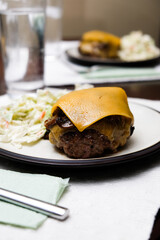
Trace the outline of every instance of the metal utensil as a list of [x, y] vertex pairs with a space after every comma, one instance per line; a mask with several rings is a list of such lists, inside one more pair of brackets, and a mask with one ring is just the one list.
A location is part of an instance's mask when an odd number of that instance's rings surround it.
[[69, 213], [69, 211], [67, 208], [53, 204], [48, 203], [43, 201], [20, 194], [7, 190], [0, 188], [0, 199], [13, 204], [23, 207], [28, 209], [33, 210], [39, 213], [41, 213], [50, 217], [53, 218], [60, 220], [64, 220], [68, 217]]

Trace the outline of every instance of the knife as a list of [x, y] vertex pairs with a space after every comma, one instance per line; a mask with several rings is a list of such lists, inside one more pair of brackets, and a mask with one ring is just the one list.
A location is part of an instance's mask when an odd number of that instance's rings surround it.
[[12, 204], [18, 205], [18, 206], [26, 208], [48, 216], [49, 217], [54, 218], [60, 220], [65, 220], [69, 215], [69, 209], [66, 208], [58, 205], [52, 204], [30, 197], [17, 193], [1, 188], [0, 189], [0, 200], [2, 200]]

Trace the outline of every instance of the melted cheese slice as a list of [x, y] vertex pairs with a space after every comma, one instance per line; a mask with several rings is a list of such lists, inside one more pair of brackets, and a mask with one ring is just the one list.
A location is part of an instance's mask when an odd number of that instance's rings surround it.
[[110, 43], [120, 46], [120, 38], [112, 34], [106, 32], [94, 30], [92, 31], [91, 31], [84, 33], [82, 37], [82, 41], [83, 41], [92, 42], [90, 41], [103, 42]]
[[94, 123], [101, 119], [108, 116], [115, 115], [120, 115], [130, 119], [133, 123], [133, 116], [130, 110], [128, 105], [127, 96], [125, 92], [122, 88], [116, 87], [100, 87], [98, 88], [93, 88], [75, 91], [73, 91], [61, 97], [52, 108], [52, 115], [58, 107], [59, 107], [77, 128], [81, 132]]

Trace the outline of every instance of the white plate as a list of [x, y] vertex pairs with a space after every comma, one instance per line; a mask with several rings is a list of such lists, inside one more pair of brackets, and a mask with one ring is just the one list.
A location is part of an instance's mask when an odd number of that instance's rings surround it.
[[8, 143], [0, 143], [0, 151], [1, 155], [5, 155], [13, 160], [18, 160], [22, 162], [28, 162], [33, 163], [42, 164], [65, 167], [67, 166], [72, 167], [90, 166], [109, 165], [117, 163], [122, 163], [126, 161], [130, 161], [138, 159], [154, 152], [160, 149], [160, 113], [152, 109], [140, 104], [132, 102], [128, 102], [135, 119], [135, 130], [133, 134], [124, 147], [120, 149], [117, 153], [112, 154], [108, 154], [102, 157], [97, 158], [83, 159], [72, 159], [67, 157], [62, 153], [57, 150], [48, 140], [40, 140], [38, 143], [30, 145], [26, 145], [19, 149]]

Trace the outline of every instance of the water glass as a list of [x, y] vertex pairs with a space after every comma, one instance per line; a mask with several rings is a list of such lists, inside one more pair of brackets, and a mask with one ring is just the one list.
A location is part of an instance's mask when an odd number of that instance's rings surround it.
[[62, 38], [62, 24], [63, 6], [63, 1], [61, 0], [46, 0], [46, 15], [45, 34], [45, 57], [47, 60], [51, 60], [51, 61], [55, 59], [59, 56], [61, 51], [60, 47], [60, 43]]
[[2, 0], [0, 3], [0, 45], [1, 53], [3, 58], [4, 72], [4, 77], [8, 93], [12, 95], [17, 93], [35, 90], [44, 86], [44, 45], [45, 23], [45, 14], [46, 0]]

